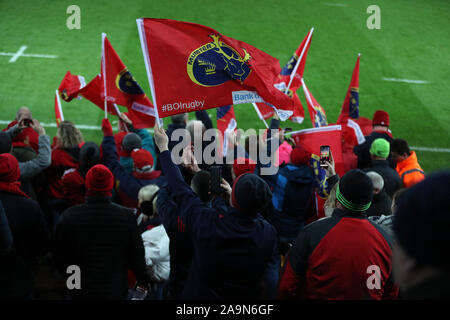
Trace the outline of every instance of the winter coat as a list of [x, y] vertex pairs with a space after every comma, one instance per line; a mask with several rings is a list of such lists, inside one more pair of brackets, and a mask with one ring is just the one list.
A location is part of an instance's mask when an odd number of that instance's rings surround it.
[[170, 151], [164, 151], [160, 156], [163, 171], [166, 176], [179, 210], [178, 214], [193, 244], [194, 252], [191, 269], [182, 295], [182, 299], [256, 299], [260, 297], [262, 292], [261, 286], [266, 267], [275, 259], [277, 251], [276, 232], [273, 226], [259, 216], [251, 218], [248, 214], [232, 208], [227, 214], [222, 214], [218, 211], [204, 204], [184, 181], [177, 166], [172, 162]]
[[34, 284], [34, 267], [36, 263], [36, 257], [44, 255], [48, 252], [50, 237], [48, 227], [43, 214], [37, 202], [19, 195], [4, 192], [0, 192], [0, 200], [3, 205], [12, 235], [13, 243], [12, 248], [6, 255], [0, 256], [0, 299], [27, 299], [31, 298]]
[[54, 254], [56, 266], [64, 276], [68, 266], [75, 265], [79, 267], [81, 272], [81, 290], [69, 290], [70, 297], [74, 299], [126, 299], [128, 292], [127, 270], [131, 269], [140, 284], [145, 285], [150, 281], [146, 273], [144, 248], [133, 212], [129, 209], [112, 203], [110, 197], [86, 197], [86, 203], [72, 207], [63, 212], [61, 220], [56, 229], [54, 243]]
[[392, 198], [394, 193], [402, 187], [402, 182], [398, 174], [394, 169], [390, 167], [388, 160], [371, 160], [369, 167], [362, 170], [366, 172], [373, 171], [379, 174], [383, 177], [384, 183], [384, 189], [388, 195], [388, 196]]
[[168, 280], [170, 272], [169, 236], [168, 237], [163, 225], [159, 225], [141, 234], [142, 239], [144, 244], [146, 265], [150, 270], [150, 278], [157, 282]]

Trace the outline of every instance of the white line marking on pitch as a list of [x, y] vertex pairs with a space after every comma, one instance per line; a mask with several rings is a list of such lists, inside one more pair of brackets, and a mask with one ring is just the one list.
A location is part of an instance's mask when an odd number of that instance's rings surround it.
[[37, 54], [24, 54], [24, 52], [27, 48], [27, 46], [21, 46], [19, 50], [15, 53], [0, 52], [0, 56], [11, 56], [11, 58], [8, 63], [12, 63], [16, 62], [19, 57], [27, 57], [46, 58], [55, 58], [59, 57], [55, 55]]
[[331, 6], [342, 7], [348, 7], [348, 4], [336, 3], [332, 3], [326, 2], [328, 3], [323, 3], [323, 5]]
[[385, 81], [400, 82], [408, 83], [419, 84], [425, 84], [429, 83], [429, 81], [421, 80], [402, 79], [394, 78], [390, 78], [384, 77], [381, 79]]
[[433, 152], [446, 153], [450, 153], [450, 149], [442, 148], [438, 148], [420, 147], [410, 146], [410, 149], [413, 150], [424, 151]]

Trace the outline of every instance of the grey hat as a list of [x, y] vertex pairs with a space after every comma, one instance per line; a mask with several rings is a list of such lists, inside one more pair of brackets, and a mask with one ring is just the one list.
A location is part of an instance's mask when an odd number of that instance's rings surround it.
[[124, 138], [122, 142], [122, 147], [124, 151], [129, 152], [130, 152], [135, 149], [141, 149], [142, 145], [142, 141], [140, 137], [135, 133], [128, 133]]

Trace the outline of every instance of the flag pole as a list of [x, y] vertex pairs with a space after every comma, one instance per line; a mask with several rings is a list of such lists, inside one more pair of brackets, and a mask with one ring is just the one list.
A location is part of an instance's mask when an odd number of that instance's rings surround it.
[[56, 96], [58, 107], [60, 114], [61, 117], [61, 121], [64, 121], [64, 118], [61, 104], [59, 96], [59, 92], [57, 88], [56, 90]]
[[253, 106], [255, 110], [258, 115], [258, 116], [264, 123], [266, 127], [266, 128], [270, 128], [269, 127], [266, 121], [260, 112], [257, 106], [256, 107], [256, 103], [252, 103]]
[[143, 28], [143, 20], [143, 18], [136, 19], [137, 26], [143, 54], [145, 64], [151, 93], [154, 107], [155, 111], [155, 116], [158, 126], [162, 128], [163, 126], [163, 121], [159, 118], [159, 114], [157, 104], [154, 85], [154, 81], [151, 67], [150, 58], [148, 52], [147, 42]]
[[105, 64], [106, 66], [105, 57], [105, 50], [104, 46], [106, 35], [107, 37], [106, 33], [102, 33], [102, 57], [103, 75], [104, 93], [104, 105], [105, 119], [107, 119], [107, 97], [106, 78], [106, 71]]
[[290, 87], [295, 76], [300, 63], [302, 60], [303, 56], [310, 41], [312, 34], [314, 30], [314, 26], [310, 31], [308, 35], [308, 37], [304, 47], [303, 48], [298, 60], [293, 71], [292, 71], [290, 76], [290, 80], [285, 92], [287, 94]]

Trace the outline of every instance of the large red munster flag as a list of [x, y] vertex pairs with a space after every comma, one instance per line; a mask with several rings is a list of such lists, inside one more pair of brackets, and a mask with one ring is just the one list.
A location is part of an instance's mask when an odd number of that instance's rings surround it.
[[293, 109], [293, 104], [292, 100], [274, 87], [281, 69], [277, 59], [258, 49], [246, 43], [226, 36], [211, 28], [198, 24], [167, 19], [142, 18], [137, 20], [143, 53], [154, 103], [160, 118], [180, 113], [243, 103], [261, 102], [265, 101], [291, 114]]
[[324, 110], [311, 93], [305, 84], [303, 79], [301, 79], [302, 86], [304, 91], [307, 103], [308, 109], [313, 127], [318, 127], [327, 126], [328, 124], [327, 118]]
[[60, 95], [62, 99], [68, 102], [72, 100], [74, 98], [78, 97], [79, 91], [86, 85], [84, 77], [79, 75], [72, 75], [70, 71], [67, 71], [58, 89]]
[[107, 38], [106, 34], [102, 34], [103, 48], [101, 73], [103, 82], [104, 90], [108, 102], [127, 107], [129, 111], [136, 115], [142, 116], [142, 121], [148, 122], [146, 127], [154, 127], [154, 121], [155, 111], [153, 105], [118, 55]]
[[360, 57], [359, 53], [352, 75], [351, 81], [346, 94], [337, 122], [338, 123], [346, 123], [348, 118], [355, 119], [359, 119], [359, 75]]
[[[294, 105], [293, 115], [288, 119], [296, 123], [302, 123], [304, 119], [304, 110], [300, 100], [297, 94], [297, 90], [301, 85], [301, 80], [303, 76], [304, 70], [314, 28], [312, 28], [305, 37], [300, 45], [280, 72], [279, 79], [275, 85], [275, 87], [285, 93], [287, 89], [287, 95], [293, 99]], [[264, 103], [256, 103], [261, 114], [267, 119], [273, 116], [274, 111], [271, 107]]]

